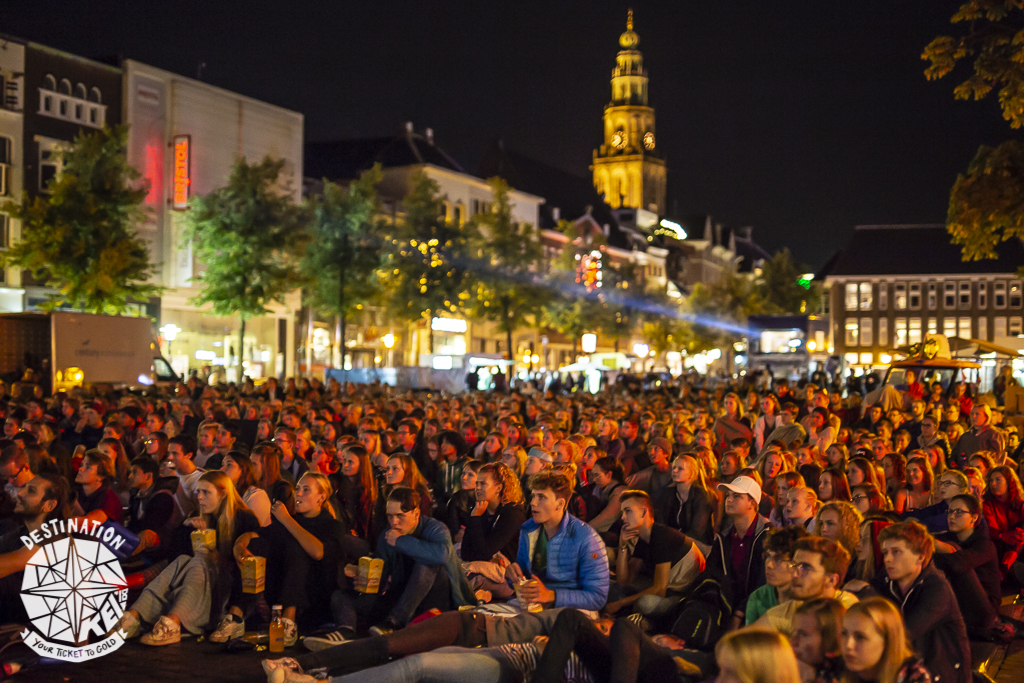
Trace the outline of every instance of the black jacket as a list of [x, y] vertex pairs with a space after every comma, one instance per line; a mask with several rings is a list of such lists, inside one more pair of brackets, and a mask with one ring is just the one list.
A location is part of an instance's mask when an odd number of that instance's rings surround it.
[[915, 652], [921, 656], [932, 675], [934, 683], [969, 683], [971, 679], [971, 653], [965, 624], [953, 590], [944, 575], [930, 562], [904, 596], [900, 594], [898, 586], [890, 580], [885, 572], [879, 573], [871, 583], [877, 592], [894, 603], [902, 613], [908, 637]]
[[722, 594], [734, 612], [744, 610], [751, 592], [766, 583], [764, 564], [764, 544], [771, 526], [765, 516], [759, 515], [755, 521], [754, 539], [748, 561], [746, 582], [740, 582], [732, 568], [729, 552], [731, 545], [730, 537], [733, 527], [731, 519], [727, 519], [721, 533], [715, 536], [710, 555], [707, 559], [706, 571], [722, 585]]
[[656, 512], [656, 521], [678, 530], [705, 545], [710, 545], [714, 539], [713, 515], [715, 506], [710, 493], [697, 485], [692, 485], [686, 503], [681, 503], [675, 487], [670, 485], [661, 492]]
[[461, 549], [461, 559], [466, 562], [475, 561], [488, 561], [499, 551], [512, 562], [517, 558], [521, 526], [527, 520], [527, 513], [521, 504], [507, 503], [498, 507], [495, 515], [485, 514], [481, 516], [471, 516], [467, 518]]
[[1001, 581], [1000, 570], [996, 547], [989, 535], [988, 527], [983, 518], [970, 537], [961, 542], [952, 532], [941, 533], [936, 539], [959, 546], [960, 550], [954, 553], [942, 554], [937, 552], [934, 556], [934, 564], [949, 576], [973, 570], [994, 608], [998, 610], [1001, 603]]

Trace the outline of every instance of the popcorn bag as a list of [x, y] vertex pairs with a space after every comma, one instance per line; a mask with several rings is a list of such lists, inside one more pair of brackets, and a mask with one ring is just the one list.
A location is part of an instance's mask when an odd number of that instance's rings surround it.
[[241, 572], [242, 588], [243, 593], [254, 594], [263, 592], [265, 587], [266, 557], [250, 556], [242, 560]]
[[366, 556], [359, 559], [359, 571], [355, 581], [355, 587], [357, 592], [369, 594], [375, 594], [379, 592], [380, 586], [380, 581], [383, 571], [384, 561]]
[[204, 549], [208, 551], [213, 551], [216, 546], [216, 531], [212, 529], [207, 529], [203, 530], [196, 530], [191, 533], [191, 542], [194, 553], [199, 553]]

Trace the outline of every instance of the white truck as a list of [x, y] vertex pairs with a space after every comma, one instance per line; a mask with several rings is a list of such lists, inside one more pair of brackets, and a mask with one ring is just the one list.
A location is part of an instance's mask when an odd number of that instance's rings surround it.
[[52, 392], [89, 384], [131, 388], [178, 382], [178, 377], [160, 354], [149, 317], [110, 316], [69, 312], [27, 313], [0, 314], [0, 375], [15, 381], [20, 380], [26, 369], [34, 370], [49, 378]]

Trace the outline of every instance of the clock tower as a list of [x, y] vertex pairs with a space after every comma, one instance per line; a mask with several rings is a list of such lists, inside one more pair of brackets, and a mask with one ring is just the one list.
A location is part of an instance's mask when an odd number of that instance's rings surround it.
[[642, 63], [642, 56], [637, 47], [640, 38], [633, 30], [633, 14], [631, 8], [628, 13], [627, 28], [618, 41], [622, 49], [618, 52], [611, 79], [612, 93], [611, 101], [604, 109], [604, 142], [593, 154], [593, 182], [598, 192], [612, 208], [641, 208], [663, 215], [665, 207], [666, 166], [657, 146], [654, 109], [648, 105], [648, 77]]

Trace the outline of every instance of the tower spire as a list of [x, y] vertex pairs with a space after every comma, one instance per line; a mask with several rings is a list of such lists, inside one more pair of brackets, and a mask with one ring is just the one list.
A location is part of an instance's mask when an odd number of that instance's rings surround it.
[[633, 9], [629, 8], [628, 12], [627, 21], [627, 30], [632, 32], [633, 28]]

